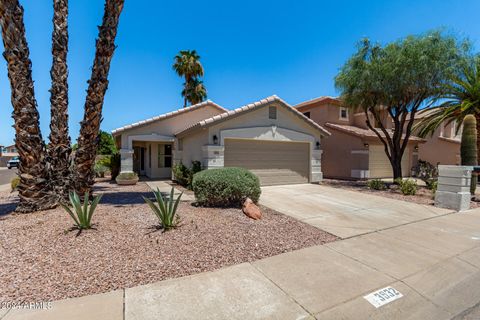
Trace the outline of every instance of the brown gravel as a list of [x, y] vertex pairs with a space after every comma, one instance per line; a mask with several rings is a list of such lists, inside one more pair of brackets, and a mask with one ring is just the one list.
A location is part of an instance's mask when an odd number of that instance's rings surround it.
[[[417, 203], [424, 205], [434, 205], [434, 196], [431, 190], [423, 186], [418, 186], [416, 195], [411, 196], [402, 194], [397, 185], [390, 184], [388, 189], [384, 190], [373, 190], [368, 188], [365, 181], [350, 181], [346, 180], [324, 179], [321, 184], [331, 187], [344, 189], [367, 193], [394, 199]], [[471, 201], [471, 208], [475, 208], [480, 207], [480, 202], [476, 201]], [[480, 198], [478, 194], [476, 198]]]
[[70, 218], [62, 209], [58, 209], [28, 214], [16, 214], [11, 212], [14, 207], [15, 195], [0, 192], [0, 301], [47, 301], [98, 293], [216, 269], [221, 267], [254, 260], [306, 247], [336, 240], [335, 236], [263, 207], [264, 219], [256, 221], [246, 218], [240, 209], [195, 208], [189, 203], [183, 203], [178, 207], [182, 225], [174, 230], [163, 233], [152, 228], [156, 223], [156, 219], [140, 196], [150, 194], [148, 187], [143, 183], [133, 186], [119, 186], [105, 182], [96, 184], [96, 190], [105, 194], [93, 218], [97, 230], [86, 230], [76, 237], [76, 231], [66, 232], [72, 225]]

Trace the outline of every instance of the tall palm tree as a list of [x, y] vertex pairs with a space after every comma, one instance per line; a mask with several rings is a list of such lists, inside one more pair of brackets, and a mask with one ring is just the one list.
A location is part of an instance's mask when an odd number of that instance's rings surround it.
[[182, 50], [175, 56], [174, 61], [173, 68], [177, 74], [185, 79], [184, 88], [182, 92], [182, 96], [184, 97], [184, 107], [188, 106], [187, 105], [188, 99], [187, 95], [183, 95], [188, 91], [188, 86], [191, 85], [191, 81], [196, 78], [204, 75], [204, 70], [202, 65], [200, 61], [200, 57], [195, 50]]
[[448, 124], [454, 121], [461, 123], [467, 114], [475, 115], [477, 122], [477, 149], [480, 150], [480, 54], [470, 59], [466, 60], [460, 68], [460, 72], [441, 88], [441, 93], [439, 97], [440, 105], [433, 108], [427, 109], [424, 112], [426, 115], [416, 127], [419, 135], [423, 137], [434, 132], [442, 123]]
[[52, 54], [53, 60], [50, 73], [52, 81], [52, 86], [50, 92], [51, 114], [49, 144], [47, 150], [47, 161], [51, 167], [49, 171], [50, 175], [49, 183], [54, 191], [53, 194], [63, 197], [68, 195], [68, 191], [69, 181], [68, 182], [71, 148], [68, 126], [68, 70], [67, 63], [68, 41], [68, 26], [67, 22], [68, 12], [68, 0], [54, 0], [53, 32], [52, 33]]
[[74, 186], [76, 191], [82, 194], [90, 190], [94, 182], [94, 167], [95, 159], [99, 138], [100, 124], [102, 117], [102, 111], [104, 98], [108, 85], [108, 76], [111, 60], [113, 56], [115, 48], [115, 39], [117, 32], [120, 15], [124, 4], [124, 0], [106, 0], [102, 24], [99, 28], [99, 34], [96, 43], [96, 48], [95, 57], [86, 97], [84, 117], [81, 123], [80, 135], [78, 139], [78, 148], [75, 154], [73, 177]]
[[207, 91], [202, 81], [197, 78], [193, 78], [186, 86], [182, 92], [182, 96], [186, 97], [187, 100], [193, 105], [199, 103], [203, 101], [207, 98]]
[[45, 147], [39, 125], [39, 115], [35, 98], [31, 67], [31, 61], [29, 57], [29, 50], [25, 35], [25, 29], [23, 21], [23, 8], [17, 0], [1, 0], [0, 5], [0, 22], [2, 29], [2, 37], [5, 50], [3, 55], [7, 63], [8, 73], [11, 89], [11, 100], [13, 107], [13, 117], [15, 121], [15, 142], [20, 158], [19, 174], [20, 178], [19, 191], [20, 202], [16, 210], [20, 212], [27, 212], [52, 208], [55, 204], [52, 200], [46, 184], [48, 180], [48, 172], [45, 157]]

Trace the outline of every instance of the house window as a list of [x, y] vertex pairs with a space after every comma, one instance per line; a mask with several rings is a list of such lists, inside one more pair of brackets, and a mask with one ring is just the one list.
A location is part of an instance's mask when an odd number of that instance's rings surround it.
[[158, 168], [171, 168], [172, 164], [172, 145], [163, 144], [159, 144], [158, 147]]
[[302, 114], [308, 118], [310, 118], [311, 117], [310, 112], [306, 112]]
[[277, 119], [277, 111], [276, 107], [271, 106], [270, 108], [269, 106], [269, 119]]
[[348, 115], [348, 109], [344, 107], [341, 107], [339, 110], [339, 116], [341, 120], [348, 120], [349, 116]]

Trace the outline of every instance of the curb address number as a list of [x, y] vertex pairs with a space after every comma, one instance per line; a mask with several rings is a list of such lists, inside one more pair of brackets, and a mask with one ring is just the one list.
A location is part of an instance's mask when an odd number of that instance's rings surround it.
[[392, 287], [389, 286], [378, 290], [367, 295], [363, 297], [369, 302], [376, 308], [378, 308], [384, 305], [400, 298], [404, 296], [398, 291]]

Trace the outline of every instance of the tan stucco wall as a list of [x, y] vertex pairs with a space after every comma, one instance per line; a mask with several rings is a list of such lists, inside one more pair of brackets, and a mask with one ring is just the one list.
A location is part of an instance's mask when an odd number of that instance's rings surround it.
[[323, 151], [322, 160], [322, 165], [324, 176], [332, 178], [351, 178], [351, 170], [359, 169], [362, 170], [368, 170], [368, 155], [359, 155], [361, 154], [352, 155], [352, 150], [367, 150], [362, 139], [336, 130], [331, 129], [330, 131], [332, 135], [324, 139], [322, 147]]
[[172, 136], [179, 132], [204, 119], [223, 113], [221, 110], [210, 105], [206, 105], [206, 106], [181, 114], [162, 120], [157, 121], [153, 123], [134, 128], [121, 132], [121, 148], [126, 149], [128, 148], [128, 137], [134, 135], [145, 135], [154, 134]]
[[209, 143], [213, 145], [213, 135], [217, 135], [218, 138], [221, 139], [221, 130], [230, 129], [268, 126], [275, 126], [292, 130], [311, 135], [318, 141], [320, 141], [320, 135], [319, 131], [291, 112], [282, 107], [277, 104], [277, 119], [269, 119], [269, 106], [275, 106], [275, 104], [270, 104], [259, 109], [234, 117], [227, 121], [221, 122], [213, 126], [209, 127]]
[[[421, 160], [427, 161], [434, 165], [440, 164], [445, 165], [460, 165], [460, 144], [454, 142], [443, 140], [439, 138], [442, 130], [441, 128], [438, 128], [432, 137], [428, 136], [426, 138], [427, 142], [423, 144], [419, 145], [418, 155]], [[450, 128], [447, 128], [443, 135], [447, 135]]]
[[188, 135], [181, 139], [180, 143], [182, 147], [181, 149], [182, 153], [182, 157], [181, 160], [184, 165], [191, 168], [192, 161], [198, 161], [203, 162], [203, 157], [202, 148], [204, 145], [208, 145], [208, 130], [202, 130]]

